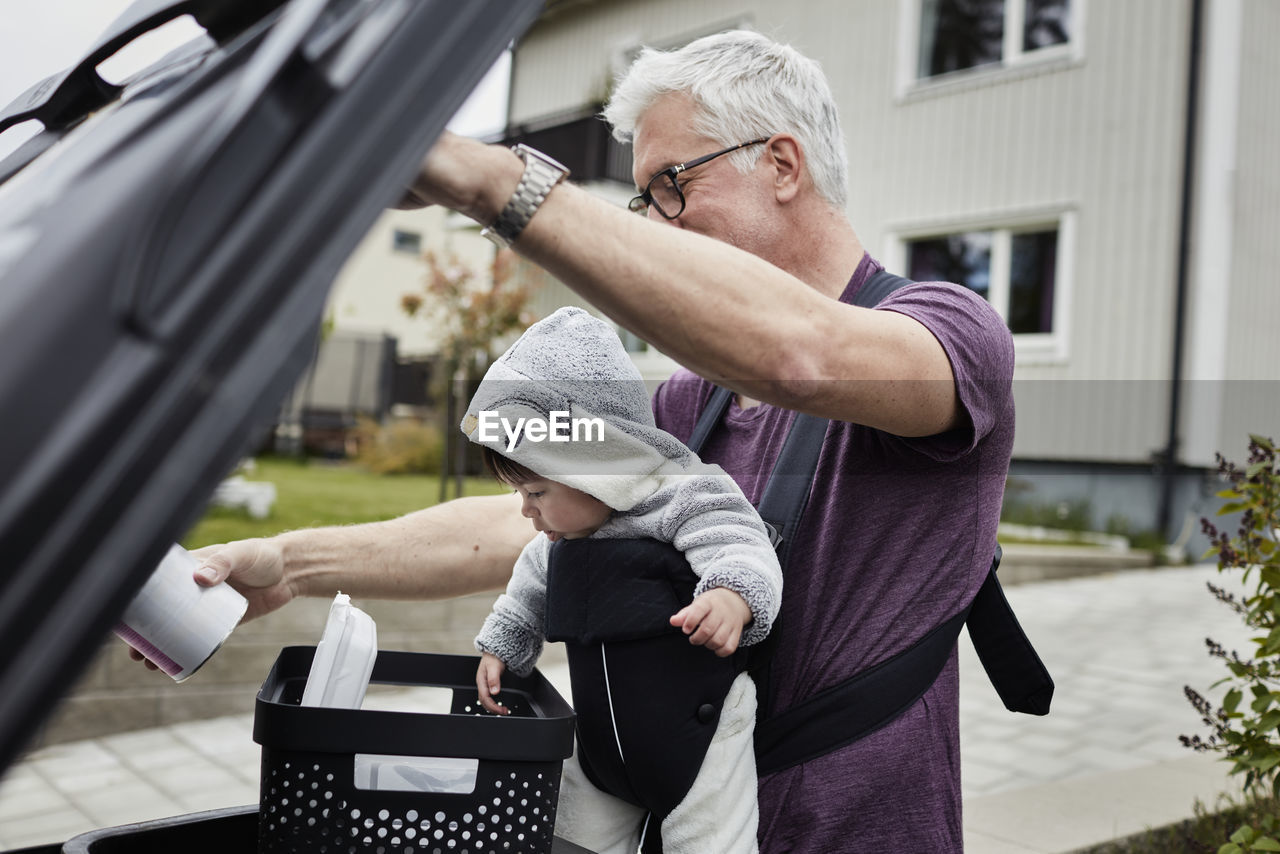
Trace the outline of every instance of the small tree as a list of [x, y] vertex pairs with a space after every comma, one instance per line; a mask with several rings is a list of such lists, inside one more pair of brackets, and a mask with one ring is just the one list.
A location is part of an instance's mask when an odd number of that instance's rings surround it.
[[411, 317], [421, 317], [434, 324], [441, 334], [440, 371], [435, 373], [433, 397], [444, 400], [441, 427], [445, 440], [443, 445], [439, 501], [446, 500], [450, 472], [455, 478], [455, 497], [462, 495], [466, 445], [457, 428], [470, 386], [481, 377], [494, 357], [493, 346], [511, 334], [525, 330], [536, 318], [528, 311], [528, 303], [542, 280], [520, 267], [516, 254], [507, 249], [497, 252], [486, 275], [482, 275], [452, 252], [443, 258], [432, 250], [422, 256], [428, 270], [422, 292], [405, 293], [401, 298], [401, 309]]
[[[1184, 691], [1210, 731], [1206, 741], [1197, 735], [1180, 739], [1194, 750], [1219, 752], [1232, 764], [1231, 775], [1242, 775], [1247, 797], [1280, 797], [1280, 549], [1276, 549], [1280, 522], [1280, 471], [1275, 444], [1269, 438], [1250, 436], [1248, 464], [1242, 469], [1218, 455], [1218, 469], [1230, 486], [1216, 495], [1224, 501], [1217, 516], [1239, 514], [1239, 526], [1234, 537], [1204, 518], [1202, 528], [1213, 544], [1205, 556], [1216, 555], [1219, 571], [1241, 570], [1245, 594], [1242, 598], [1210, 582], [1209, 589], [1216, 598], [1235, 611], [1253, 632], [1253, 658], [1245, 658], [1206, 638], [1210, 655], [1223, 661], [1230, 674], [1214, 685], [1230, 685], [1220, 708], [1214, 709], [1208, 700], [1189, 686]], [[1236, 854], [1247, 851], [1280, 851], [1280, 820], [1269, 814], [1256, 825], [1243, 825], [1219, 849], [1219, 854]]]

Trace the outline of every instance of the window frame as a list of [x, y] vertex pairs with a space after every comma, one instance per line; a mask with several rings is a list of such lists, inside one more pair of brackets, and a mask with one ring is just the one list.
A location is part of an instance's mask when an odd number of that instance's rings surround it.
[[1013, 335], [1017, 365], [1066, 364], [1070, 355], [1070, 305], [1073, 288], [1076, 229], [1076, 212], [1059, 208], [993, 216], [953, 219], [899, 226], [889, 230], [884, 260], [888, 270], [907, 274], [908, 244], [912, 241], [968, 232], [992, 232], [992, 243], [987, 300], [1007, 323], [1011, 290], [1012, 236], [1056, 229], [1057, 237], [1052, 312], [1054, 329], [1046, 333], [1019, 333]]
[[[408, 255], [416, 257], [421, 255], [424, 235], [419, 231], [415, 231], [397, 226], [393, 226], [391, 234], [391, 252], [395, 255]], [[402, 238], [412, 238], [413, 249], [402, 244]]]
[[897, 76], [897, 94], [900, 99], [913, 93], [968, 86], [980, 81], [986, 82], [1043, 70], [1047, 67], [1076, 64], [1084, 60], [1085, 15], [1087, 0], [1070, 0], [1068, 40], [1064, 43], [1027, 51], [1022, 46], [1026, 0], [1005, 0], [1004, 34], [1001, 61], [971, 67], [929, 77], [918, 77], [919, 67], [923, 0], [899, 0], [899, 34]]

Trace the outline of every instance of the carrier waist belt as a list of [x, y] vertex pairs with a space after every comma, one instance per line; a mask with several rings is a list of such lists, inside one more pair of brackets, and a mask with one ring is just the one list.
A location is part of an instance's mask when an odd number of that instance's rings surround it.
[[758, 772], [761, 776], [779, 771], [844, 747], [896, 720], [930, 688], [948, 660], [962, 626], [967, 623], [978, 656], [1003, 702], [1010, 711], [1039, 715], [1047, 715], [1055, 685], [1031, 646], [1007, 602], [996, 575], [999, 553], [973, 602], [904, 651], [758, 723], [755, 736]]

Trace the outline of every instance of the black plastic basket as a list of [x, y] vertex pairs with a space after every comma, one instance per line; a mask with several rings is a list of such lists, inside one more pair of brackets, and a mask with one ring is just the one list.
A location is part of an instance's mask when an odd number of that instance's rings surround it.
[[[60, 851], [64, 854], [252, 854], [256, 851], [259, 820], [257, 806], [251, 805], [216, 810], [92, 831], [74, 838], [61, 846], [48, 846], [49, 854]], [[592, 854], [581, 847], [557, 839], [552, 843], [551, 854]], [[37, 849], [25, 849], [9, 854], [46, 854], [46, 847]], [[459, 850], [440, 846], [443, 851]]]
[[[573, 752], [574, 712], [540, 672], [523, 679], [506, 673], [501, 698], [512, 714], [500, 717], [482, 712], [475, 684], [478, 657], [379, 651], [372, 676], [373, 683], [447, 688], [453, 692], [449, 715], [304, 707], [299, 705], [315, 647], [290, 647], [283, 649], [257, 698], [253, 739], [262, 746], [258, 853], [263, 854], [488, 854], [492, 852], [551, 853], [562, 763]], [[409, 766], [419, 762], [461, 762], [470, 768], [461, 781], [433, 791], [405, 791], [376, 786], [380, 766], [427, 786], [435, 780]], [[366, 763], [365, 777], [357, 784], [358, 756]]]

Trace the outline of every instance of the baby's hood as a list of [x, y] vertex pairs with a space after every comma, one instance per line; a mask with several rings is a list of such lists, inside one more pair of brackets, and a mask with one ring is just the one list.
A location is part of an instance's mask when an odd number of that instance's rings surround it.
[[[610, 325], [577, 307], [566, 307], [532, 326], [490, 367], [470, 403], [461, 424], [462, 432], [473, 442], [486, 446], [544, 477], [588, 493], [616, 510], [627, 511], [675, 477], [704, 472], [704, 467], [687, 447], [655, 425], [645, 382]], [[538, 426], [531, 433], [523, 428], [533, 422], [548, 426], [548, 435], [538, 441]]]

